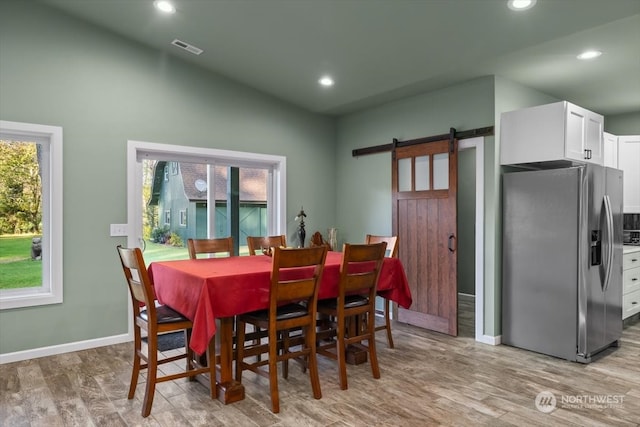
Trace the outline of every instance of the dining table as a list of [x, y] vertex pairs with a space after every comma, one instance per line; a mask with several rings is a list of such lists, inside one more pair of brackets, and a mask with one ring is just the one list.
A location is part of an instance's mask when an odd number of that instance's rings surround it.
[[[211, 339], [218, 337], [219, 347], [217, 358], [219, 364], [216, 380], [219, 400], [225, 404], [244, 399], [244, 386], [233, 379], [233, 341], [235, 316], [245, 313], [268, 308], [272, 266], [271, 256], [257, 255], [192, 259], [152, 262], [148, 269], [153, 283], [155, 295], [158, 301], [179, 312], [192, 321], [193, 325], [189, 347], [198, 354], [204, 354]], [[406, 275], [401, 260], [389, 257], [384, 259], [377, 288], [377, 294], [407, 309], [412, 305], [412, 298]], [[318, 292], [318, 299], [337, 298], [342, 252], [328, 251]]]

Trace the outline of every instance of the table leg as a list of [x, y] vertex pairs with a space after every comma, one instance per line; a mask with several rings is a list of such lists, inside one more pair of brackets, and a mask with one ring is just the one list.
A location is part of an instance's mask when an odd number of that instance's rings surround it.
[[[346, 364], [358, 365], [368, 362], [367, 361], [368, 350], [360, 343], [355, 343], [347, 346], [346, 351]], [[347, 324], [347, 332], [352, 330], [353, 335], [360, 335], [366, 324], [365, 322], [364, 315], [360, 315], [346, 320]]]
[[222, 403], [227, 404], [242, 400], [245, 396], [244, 387], [241, 383], [233, 379], [233, 331], [234, 317], [219, 319], [218, 331], [219, 339], [219, 346], [220, 352], [218, 376], [217, 380], [218, 398]]
[[[368, 356], [368, 352], [366, 348], [359, 343], [348, 345], [346, 349], [346, 363], [352, 365], [359, 365], [367, 362]], [[318, 327], [320, 331], [317, 334], [317, 339], [323, 343], [336, 339], [336, 334], [335, 330], [330, 328], [329, 324], [331, 321], [328, 316], [322, 314], [318, 314]], [[352, 329], [362, 326], [361, 325], [362, 319], [347, 319], [346, 323], [347, 331], [347, 337], [350, 330], [352, 335], [358, 333]]]

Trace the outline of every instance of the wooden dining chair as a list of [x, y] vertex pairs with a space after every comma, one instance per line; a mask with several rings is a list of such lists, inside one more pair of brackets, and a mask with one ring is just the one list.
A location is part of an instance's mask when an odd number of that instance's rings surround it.
[[234, 246], [233, 237], [227, 237], [225, 238], [197, 239], [188, 239], [187, 243], [190, 259], [197, 259], [197, 254], [209, 254], [228, 253], [228, 256], [234, 256]]
[[[268, 309], [237, 316], [237, 345], [236, 380], [241, 382], [243, 370], [249, 370], [269, 379], [272, 410], [275, 414], [279, 412], [279, 402], [277, 368], [277, 363], [281, 361], [285, 364], [291, 359], [297, 358], [303, 361], [303, 367], [308, 368], [314, 398], [321, 399], [321, 394], [316, 355], [316, 343], [315, 326], [318, 289], [327, 253], [326, 247], [301, 248], [281, 248], [276, 245], [272, 257], [272, 267]], [[246, 324], [252, 324], [267, 330], [268, 343], [249, 344], [245, 339]], [[294, 351], [289, 346], [289, 331], [301, 329], [301, 346]], [[268, 359], [249, 363], [245, 362], [245, 358], [268, 352]], [[260, 368], [268, 364], [268, 371]]]
[[[317, 352], [322, 355], [338, 361], [339, 367], [340, 387], [344, 390], [348, 388], [346, 366], [346, 351], [348, 345], [358, 343], [368, 351], [373, 377], [377, 379], [380, 375], [375, 344], [375, 300], [377, 286], [386, 248], [386, 242], [371, 244], [343, 244], [343, 258], [340, 271], [339, 293], [337, 298], [318, 301], [318, 312], [334, 320], [335, 324], [331, 327], [335, 329], [336, 337], [328, 342], [324, 341], [317, 345]], [[367, 341], [367, 346], [362, 345], [362, 341]], [[364, 317], [364, 321], [357, 321]]]
[[286, 247], [286, 235], [276, 235], [272, 236], [247, 236], [247, 242], [249, 253], [249, 255], [253, 255], [262, 254], [262, 249], [265, 248], [282, 247]]
[[[366, 236], [365, 243], [369, 244], [383, 242], [387, 242], [387, 248], [386, 253], [388, 257], [398, 258], [398, 236], [380, 236], [367, 234]], [[384, 316], [384, 324], [376, 327], [375, 330], [378, 331], [385, 330], [386, 332], [388, 344], [389, 348], [394, 348], [394, 345], [391, 330], [391, 320], [390, 316], [391, 308], [391, 301], [387, 299], [383, 299], [384, 306], [382, 310], [376, 309], [376, 314], [380, 314]]]
[[[128, 395], [128, 399], [134, 398], [140, 371], [147, 368], [146, 383], [146, 389], [141, 413], [143, 417], [147, 417], [151, 411], [157, 382], [158, 383], [186, 377], [192, 379], [199, 374], [209, 374], [211, 393], [211, 398], [217, 398], [217, 393], [215, 367], [215, 339], [211, 339], [207, 352], [207, 367], [199, 366], [194, 359], [194, 353], [189, 346], [191, 336], [192, 322], [166, 305], [156, 305], [154, 298], [153, 284], [147, 271], [141, 250], [137, 248], [128, 249], [118, 245], [117, 249], [131, 296], [134, 324], [134, 352], [133, 367]], [[185, 352], [173, 356], [158, 358], [158, 334], [183, 330], [185, 337]], [[158, 366], [175, 361], [186, 358], [186, 371], [158, 376]], [[147, 337], [147, 349], [145, 353], [142, 348], [142, 330], [146, 331]]]
[[[286, 247], [286, 235], [274, 235], [272, 236], [247, 236], [247, 242], [249, 254], [250, 256], [261, 255], [263, 254], [263, 248], [268, 250], [270, 255], [272, 255], [272, 247]], [[253, 325], [253, 336], [261, 336], [261, 328], [257, 325]], [[261, 361], [261, 355], [257, 353], [257, 360]], [[258, 344], [259, 340], [254, 340], [254, 344]]]

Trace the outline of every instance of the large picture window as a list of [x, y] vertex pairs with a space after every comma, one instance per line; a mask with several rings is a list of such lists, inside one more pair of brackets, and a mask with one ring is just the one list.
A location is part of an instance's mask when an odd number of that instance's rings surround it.
[[0, 309], [5, 309], [58, 303], [62, 303], [62, 255], [63, 251], [62, 232], [62, 129], [58, 127], [5, 121], [0, 121], [0, 242], [3, 249], [0, 253]]
[[[187, 258], [186, 243], [189, 238], [208, 238], [233, 236], [237, 254], [246, 253], [246, 235], [259, 235], [286, 234], [286, 157], [206, 148], [128, 141], [128, 199], [129, 245], [145, 247], [145, 261]], [[175, 216], [170, 224], [165, 215], [166, 210], [172, 210]], [[170, 175], [167, 182], [165, 172], [176, 166], [177, 175]]]

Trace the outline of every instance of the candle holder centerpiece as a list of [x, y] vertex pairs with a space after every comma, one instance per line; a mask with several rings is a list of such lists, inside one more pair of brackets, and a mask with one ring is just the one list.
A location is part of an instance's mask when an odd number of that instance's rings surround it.
[[303, 248], [305, 247], [305, 243], [306, 233], [304, 219], [307, 216], [302, 206], [301, 209], [297, 216], [295, 218], [296, 221], [300, 221], [297, 232], [299, 243], [299, 247]]

